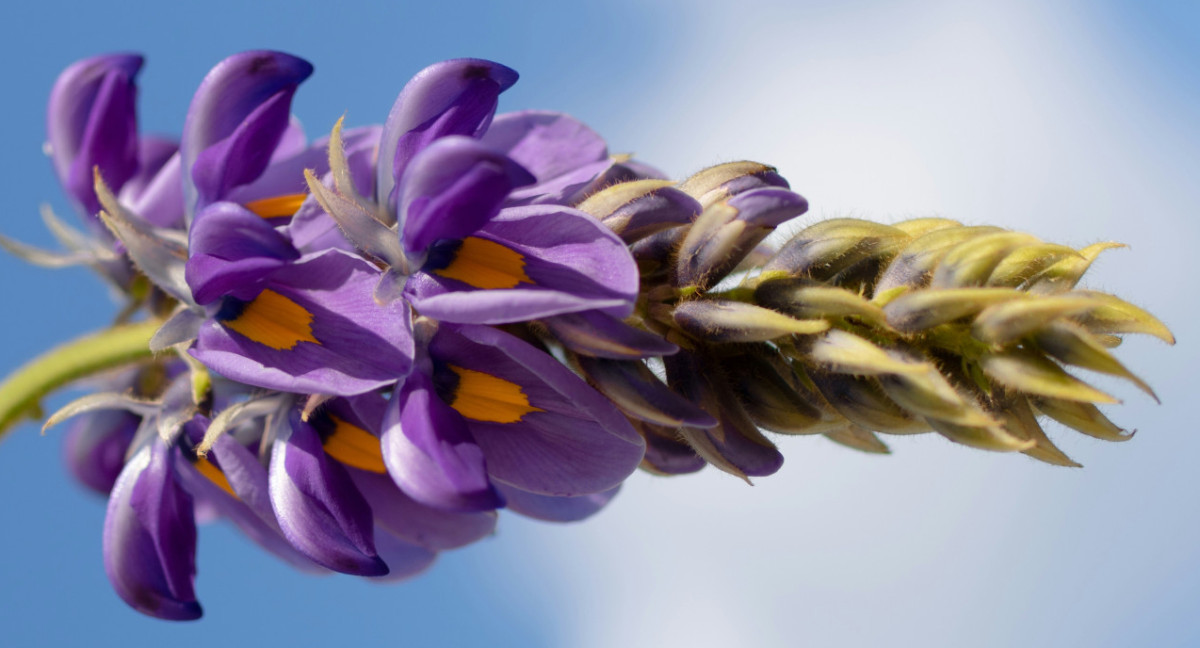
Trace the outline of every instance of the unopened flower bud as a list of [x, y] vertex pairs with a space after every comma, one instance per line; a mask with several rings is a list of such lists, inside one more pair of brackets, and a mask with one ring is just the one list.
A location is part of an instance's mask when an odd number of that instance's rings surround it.
[[699, 203], [690, 196], [674, 187], [672, 182], [654, 179], [619, 183], [593, 194], [576, 207], [581, 210], [594, 216], [611, 229], [627, 243], [632, 243], [662, 230], [692, 222], [701, 209]]
[[694, 287], [705, 290], [715, 284], [738, 265], [757, 245], [779, 225], [807, 211], [808, 203], [804, 198], [789, 190], [777, 188], [762, 188], [741, 193], [725, 201], [712, 204], [704, 210], [692, 225], [678, 250], [674, 281], [677, 286]]

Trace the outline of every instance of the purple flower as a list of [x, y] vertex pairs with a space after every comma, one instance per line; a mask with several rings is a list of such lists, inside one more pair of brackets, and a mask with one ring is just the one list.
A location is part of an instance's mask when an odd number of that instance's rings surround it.
[[[603, 142], [572, 119], [530, 112], [505, 119], [489, 145], [488, 135], [497, 96], [517, 79], [514, 71], [489, 61], [463, 59], [436, 64], [418, 74], [401, 92], [384, 127], [378, 158], [374, 201], [363, 197], [352, 178], [338, 127], [330, 143], [331, 176], [325, 184], [309, 173], [309, 186], [319, 202], [360, 250], [389, 267], [376, 294], [383, 301], [403, 296], [424, 316], [450, 322], [490, 324], [529, 320], [564, 313], [599, 310], [621, 318], [629, 314], [638, 289], [637, 269], [620, 239], [589, 215], [558, 204], [506, 206], [538, 201], [550, 193], [517, 194], [521, 186], [561, 192], [595, 176], [594, 166], [605, 156]], [[511, 151], [541, 175], [532, 173], [504, 151]]]
[[392, 397], [384, 420], [383, 451], [388, 470], [402, 490], [424, 504], [449, 510], [484, 510], [502, 505], [505, 491], [526, 503], [525, 493], [565, 499], [605, 492], [617, 486], [637, 466], [645, 449], [641, 438], [612, 404], [546, 353], [510, 335], [489, 327], [443, 325], [432, 338], [427, 355]]
[[110, 498], [104, 528], [104, 556], [105, 570], [116, 592], [132, 607], [146, 614], [166, 619], [179, 620], [197, 619], [203, 614], [194, 592], [196, 532], [192, 497], [176, 483], [177, 450], [155, 436], [131, 458], [117, 479]]

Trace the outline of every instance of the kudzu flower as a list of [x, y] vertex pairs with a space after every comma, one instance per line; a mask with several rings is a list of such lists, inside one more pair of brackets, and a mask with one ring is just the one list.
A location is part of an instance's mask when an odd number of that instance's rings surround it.
[[228, 57], [205, 77], [191, 102], [180, 143], [137, 135], [135, 103], [140, 56], [112, 55], [85, 60], [65, 70], [51, 95], [47, 147], [64, 188], [88, 221], [105, 225], [85, 236], [46, 216], [68, 253], [42, 252], [0, 237], [1, 245], [41, 265], [88, 264], [121, 289], [128, 301], [120, 320], [149, 316], [53, 352], [0, 387], [0, 427], [33, 411], [44, 393], [74, 378], [116, 367], [100, 387], [51, 416], [47, 426], [77, 415], [67, 436], [66, 462], [83, 484], [110, 495], [104, 531], [104, 567], [119, 597], [143, 613], [167, 619], [197, 619], [202, 612], [194, 590], [196, 524], [212, 517], [229, 520], [254, 542], [297, 569], [399, 580], [426, 570], [440, 554], [491, 535], [501, 508], [546, 521], [581, 521], [607, 505], [636, 466], [662, 476], [695, 472], [709, 465], [747, 480], [779, 471], [784, 457], [768, 434], [819, 435], [866, 452], [888, 452], [879, 435], [933, 432], [974, 448], [1020, 452], [1055, 465], [1077, 465], [1051, 443], [1037, 419], [1042, 415], [1100, 439], [1130, 438], [1096, 407], [1116, 400], [1067, 372], [1080, 367], [1128, 379], [1153, 397], [1152, 390], [1109, 353], [1125, 333], [1147, 333], [1173, 343], [1167, 328], [1147, 312], [1112, 295], [1076, 288], [1084, 271], [1111, 242], [1075, 249], [995, 227], [967, 227], [948, 219], [918, 219], [887, 225], [846, 218], [810, 224], [776, 247], [769, 235], [808, 212], [808, 204], [774, 168], [752, 161], [717, 165], [677, 183], [628, 156], [610, 155], [602, 137], [568, 115], [536, 111], [496, 114], [499, 96], [518, 80], [515, 70], [479, 58], [444, 61], [421, 71], [401, 90], [384, 124], [344, 130], [310, 143], [289, 109], [312, 65], [289, 54], [257, 50]]

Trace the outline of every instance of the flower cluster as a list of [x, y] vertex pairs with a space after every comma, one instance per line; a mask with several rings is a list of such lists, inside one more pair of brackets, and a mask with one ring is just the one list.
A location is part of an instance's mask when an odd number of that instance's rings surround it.
[[[133, 344], [66, 376], [102, 370], [108, 388], [73, 402], [46, 423], [69, 419], [66, 462], [81, 482], [109, 498], [104, 534], [105, 569], [118, 595], [140, 612], [167, 619], [195, 619], [202, 613], [193, 588], [197, 519], [227, 518], [259, 545], [302, 570], [399, 579], [424, 570], [439, 553], [489, 536], [502, 508], [545, 521], [580, 521], [602, 508], [637, 467], [661, 474], [691, 473], [709, 464], [743, 478], [777, 472], [784, 458], [763, 432], [821, 435], [864, 451], [887, 452], [877, 435], [935, 431], [964, 444], [1074, 465], [1041, 431], [1037, 413], [1102, 439], [1127, 438], [1094, 406], [1113, 399], [1065, 372], [1064, 363], [1125, 377], [1147, 388], [1107, 352], [1125, 332], [1171, 336], [1153, 316], [1111, 295], [1074, 288], [1105, 243], [1078, 250], [1012, 232], [931, 218], [886, 225], [842, 218], [809, 226], [776, 249], [764, 243], [775, 228], [807, 212], [808, 204], [770, 167], [748, 161], [715, 166], [676, 184], [648, 165], [609, 152], [600, 136], [567, 114], [532, 111], [496, 114], [499, 95], [516, 82], [517, 72], [489, 60], [455, 59], [425, 68], [404, 87], [381, 126], [335, 127], [329, 137], [309, 142], [290, 112], [292, 98], [313, 67], [301, 58], [254, 50], [222, 60], [199, 85], [177, 142], [139, 134], [136, 113], [137, 55], [108, 55], [80, 61], [61, 74], [49, 100], [48, 147], [60, 182], [88, 225], [84, 232], [44, 214], [66, 252], [41, 251], [1, 238], [4, 248], [43, 266], [87, 264], [126, 297], [116, 328]], [[0, 386], [0, 424], [31, 411], [47, 387], [9, 408]]]

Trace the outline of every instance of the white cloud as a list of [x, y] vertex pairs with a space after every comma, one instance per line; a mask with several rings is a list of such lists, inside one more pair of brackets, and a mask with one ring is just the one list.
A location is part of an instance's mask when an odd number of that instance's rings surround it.
[[[1141, 341], [1128, 343], [1120, 355], [1158, 387], [1167, 404], [1156, 409], [1132, 389], [1113, 384], [1131, 402], [1111, 412], [1144, 432], [1124, 446], [1100, 443], [1058, 428], [1049, 431], [1088, 468], [1078, 471], [1043, 466], [1023, 457], [980, 453], [931, 437], [893, 439], [894, 457], [865, 457], [818, 438], [781, 439], [785, 468], [752, 489], [716, 472], [672, 479], [635, 476], [608, 512], [571, 529], [538, 529], [527, 538], [545, 558], [544, 573], [574, 612], [562, 627], [564, 645], [598, 646], [935, 645], [1092, 644], [1137, 623], [1139, 611], [1165, 602], [1168, 573], [1200, 581], [1200, 562], [1188, 548], [1199, 532], [1195, 480], [1177, 476], [1199, 444], [1192, 423], [1179, 430], [1188, 397], [1172, 380], [1182, 380], [1196, 354], [1188, 341], [1173, 349]], [[1098, 264], [1093, 285], [1118, 292], [1164, 316], [1182, 339], [1195, 337], [1194, 306], [1173, 299], [1179, 284], [1163, 277], [1188, 277], [1198, 228], [1188, 210], [1200, 196], [1183, 181], [1178, 154], [1195, 149], [1172, 139], [1166, 106], [1133, 91], [1133, 70], [1117, 66], [1087, 16], [1021, 3], [982, 8], [948, 3], [739, 4], [677, 6], [694, 47], [670, 65], [676, 72], [642, 103], [627, 128], [608, 133], [616, 149], [629, 149], [679, 175], [716, 162], [749, 157], [774, 164], [813, 205], [812, 219], [844, 214], [887, 220], [934, 214], [1030, 231], [1049, 240], [1081, 245], [1110, 237], [1135, 244]], [[1164, 501], [1183, 487], [1187, 510]]]

